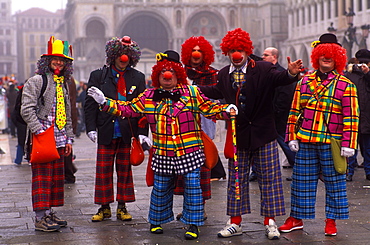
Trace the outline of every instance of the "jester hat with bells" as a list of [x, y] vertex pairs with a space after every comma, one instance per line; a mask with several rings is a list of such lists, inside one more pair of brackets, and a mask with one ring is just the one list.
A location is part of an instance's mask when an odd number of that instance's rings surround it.
[[123, 38], [114, 37], [106, 43], [105, 49], [106, 53], [106, 63], [109, 67], [110, 66], [114, 64], [116, 58], [120, 57], [123, 62], [127, 61], [129, 57], [129, 65], [133, 67], [135, 67], [139, 61], [140, 59], [141, 53], [139, 45], [128, 36], [121, 37]]
[[51, 71], [49, 66], [51, 61], [53, 57], [61, 57], [65, 58], [65, 67], [63, 71], [63, 75], [67, 78], [71, 76], [73, 72], [72, 60], [73, 61], [74, 60], [72, 57], [73, 52], [72, 51], [72, 45], [69, 45], [68, 41], [64, 41], [57, 39], [56, 40], [54, 36], [51, 36], [47, 44], [47, 52], [46, 54], [42, 54], [40, 59], [38, 60], [36, 74], [38, 74], [42, 75], [48, 73], [52, 73], [55, 71]]

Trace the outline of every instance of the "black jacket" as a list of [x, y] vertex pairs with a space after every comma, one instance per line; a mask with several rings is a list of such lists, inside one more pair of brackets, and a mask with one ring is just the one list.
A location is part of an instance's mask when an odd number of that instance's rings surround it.
[[[298, 80], [298, 76], [294, 77], [290, 77], [286, 71], [277, 71], [275, 66], [272, 63], [263, 61], [257, 61], [255, 67], [247, 66], [246, 81], [241, 89], [239, 98], [245, 98], [238, 104], [244, 104], [244, 106], [238, 105], [239, 113], [237, 117], [237, 144], [238, 148], [242, 148], [250, 150], [254, 150], [277, 138], [277, 134], [275, 126], [273, 104], [274, 91], [277, 86], [286, 85], [294, 82]], [[226, 66], [219, 71], [218, 78], [218, 85], [206, 87], [201, 87], [201, 91], [207, 96], [214, 99], [225, 99], [226, 103], [231, 103], [236, 104], [236, 90], [233, 89], [231, 75], [229, 71], [230, 66]]]
[[[114, 131], [114, 124], [117, 119], [119, 121], [123, 142], [129, 144], [131, 140], [132, 135], [129, 124], [127, 118], [123, 119], [100, 111], [99, 106], [92, 97], [86, 96], [84, 109], [85, 113], [86, 132], [94, 131], [98, 131], [98, 144], [107, 145], [111, 143]], [[117, 84], [113, 75], [110, 67], [108, 67], [105, 74], [102, 78], [103, 68], [91, 72], [88, 84], [88, 88], [94, 86], [102, 90], [105, 96], [112, 99], [117, 99]], [[144, 74], [132, 68], [126, 70], [124, 77], [126, 84], [127, 101], [130, 101], [145, 90], [145, 78]], [[148, 135], [148, 125], [144, 128], [138, 128], [138, 121], [141, 118], [131, 118], [131, 123], [135, 138], [138, 135]], [[132, 86], [137, 86], [134, 90]]]

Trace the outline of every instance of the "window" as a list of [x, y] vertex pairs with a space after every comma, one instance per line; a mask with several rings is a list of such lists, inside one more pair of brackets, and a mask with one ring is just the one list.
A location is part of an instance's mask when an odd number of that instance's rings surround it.
[[321, 4], [321, 20], [324, 20], [324, 12], [325, 14], [324, 9], [324, 1], [322, 1]]
[[182, 24], [181, 16], [181, 12], [182, 11], [178, 10], [176, 12], [176, 26], [179, 28], [181, 28]]
[[7, 3], [3, 2], [1, 4], [1, 9], [6, 9], [6, 4]]
[[36, 57], [35, 53], [35, 49], [36, 48], [32, 47], [30, 49], [30, 59], [35, 59]]
[[231, 10], [229, 14], [230, 20], [230, 27], [235, 27], [236, 25], [236, 15], [235, 10]]
[[306, 14], [304, 6], [302, 9], [302, 25], [305, 25], [306, 23], [306, 19], [305, 21], [306, 17]]
[[11, 41], [7, 41], [6, 44], [6, 49], [5, 52], [6, 50], [6, 55], [11, 55]]
[[317, 4], [315, 4], [314, 7], [314, 22], [316, 23], [318, 21], [317, 10]]
[[4, 45], [2, 41], [0, 41], [0, 55], [4, 55]]
[[330, 19], [332, 14], [331, 11], [331, 0], [330, 0], [326, 3], [328, 3], [327, 7], [328, 5], [327, 13], [328, 19]]
[[361, 0], [357, 0], [358, 11], [362, 11], [363, 9], [363, 5], [362, 7], [363, 1]]

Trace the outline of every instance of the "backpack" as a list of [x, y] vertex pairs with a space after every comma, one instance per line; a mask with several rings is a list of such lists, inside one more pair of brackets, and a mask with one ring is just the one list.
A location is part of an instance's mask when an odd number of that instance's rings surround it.
[[[20, 87], [16, 100], [14, 110], [12, 113], [11, 117], [14, 123], [16, 124], [27, 125], [26, 123], [23, 119], [20, 112], [21, 110], [21, 102], [23, 90], [23, 86], [21, 89]], [[42, 85], [41, 92], [39, 98], [41, 101], [42, 105], [44, 105], [45, 104], [43, 95], [46, 89], [47, 85], [47, 79], [46, 75], [42, 75], [43, 84]]]

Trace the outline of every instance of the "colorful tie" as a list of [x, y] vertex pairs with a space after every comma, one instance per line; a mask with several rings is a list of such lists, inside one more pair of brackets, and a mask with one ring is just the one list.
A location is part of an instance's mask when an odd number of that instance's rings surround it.
[[244, 79], [244, 73], [240, 70], [235, 70], [233, 73], [234, 83], [233, 85], [234, 89], [239, 88], [240, 88]]
[[56, 83], [56, 93], [57, 97], [56, 114], [56, 124], [59, 130], [63, 129], [65, 127], [66, 123], [66, 119], [65, 102], [63, 92], [62, 85], [64, 82], [64, 76], [60, 76], [54, 75], [54, 80]]

